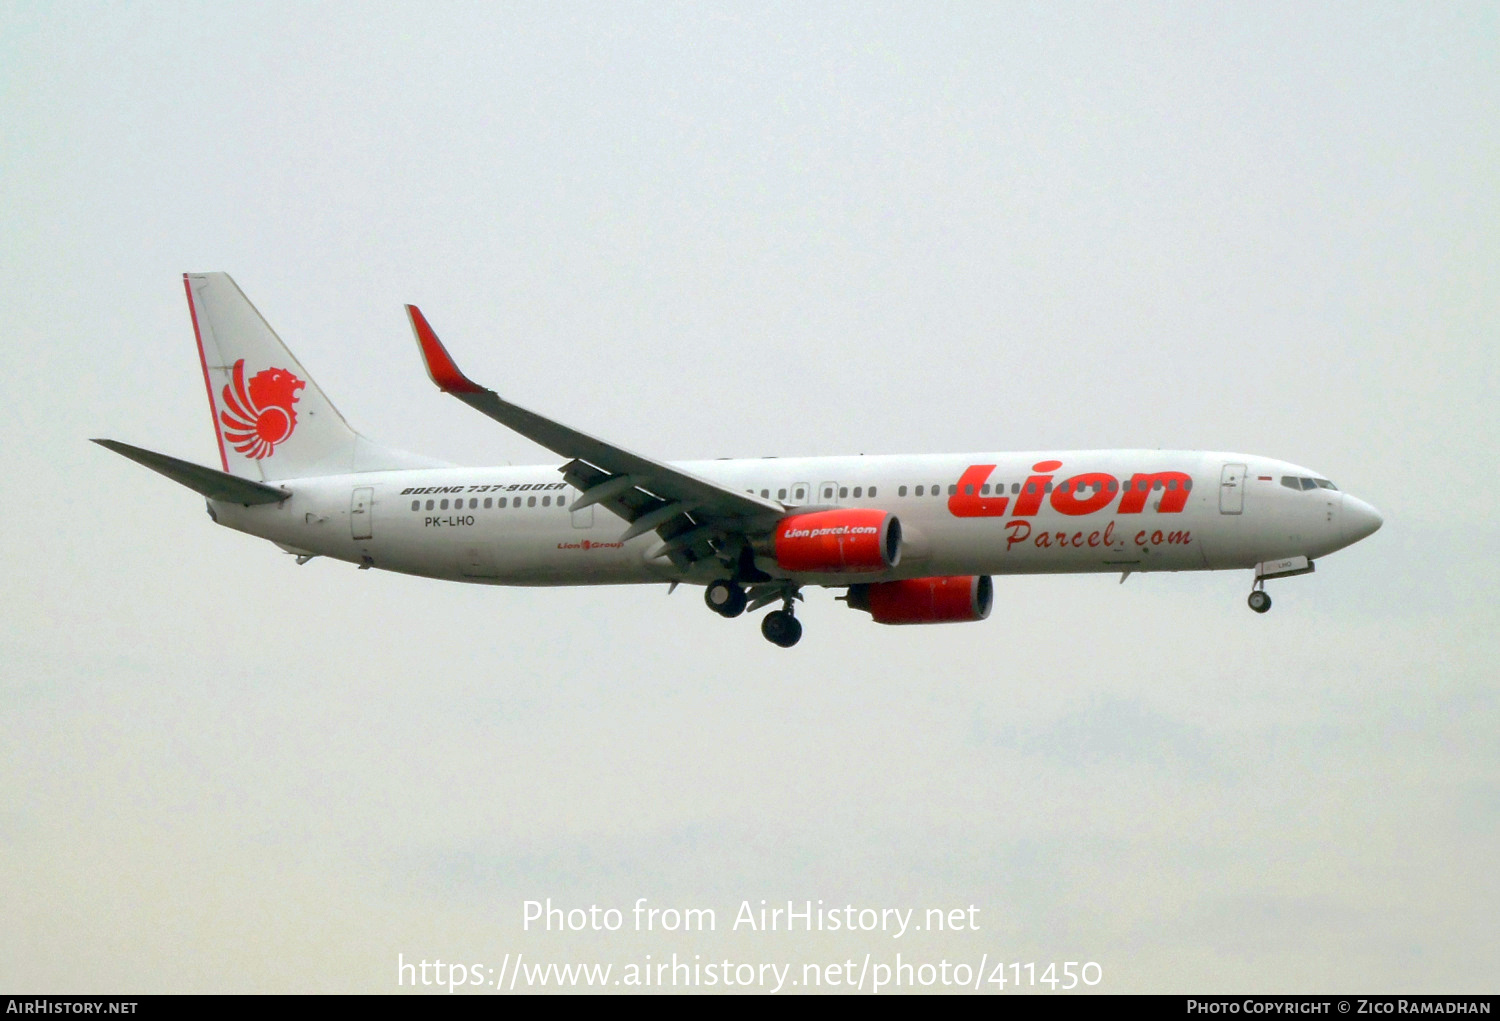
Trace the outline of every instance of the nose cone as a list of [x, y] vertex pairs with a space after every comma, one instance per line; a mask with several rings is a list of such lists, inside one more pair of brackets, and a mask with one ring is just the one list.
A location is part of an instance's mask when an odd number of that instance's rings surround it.
[[1369, 504], [1346, 493], [1343, 497], [1341, 516], [1341, 527], [1343, 538], [1346, 544], [1351, 544], [1371, 535], [1381, 527], [1383, 519], [1379, 512]]

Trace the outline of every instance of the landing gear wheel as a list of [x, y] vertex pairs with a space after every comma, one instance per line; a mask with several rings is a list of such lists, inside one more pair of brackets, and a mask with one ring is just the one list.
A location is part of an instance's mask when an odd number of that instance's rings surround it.
[[1248, 598], [1248, 605], [1254, 612], [1264, 614], [1270, 609], [1272, 604], [1271, 597], [1264, 590], [1256, 590], [1251, 592]]
[[788, 649], [798, 643], [802, 635], [802, 627], [800, 623], [790, 611], [781, 610], [768, 613], [763, 620], [761, 629], [764, 637], [774, 644]]
[[738, 617], [743, 612], [747, 603], [747, 596], [744, 589], [730, 581], [718, 580], [707, 585], [704, 598], [708, 607], [726, 618]]

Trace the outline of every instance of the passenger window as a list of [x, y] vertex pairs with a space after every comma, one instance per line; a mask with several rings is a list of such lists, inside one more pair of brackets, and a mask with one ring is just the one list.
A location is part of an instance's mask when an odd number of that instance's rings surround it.
[[561, 507], [565, 505], [566, 497], [563, 495], [558, 495], [556, 498], [556, 502], [557, 506]]
[[1021, 484], [1018, 482], [1012, 484], [1012, 495], [1019, 495], [1021, 490]]
[[1191, 491], [1192, 485], [1192, 481], [1190, 478], [1183, 481], [1183, 488], [1188, 491]]
[[1044, 491], [1047, 493], [1051, 493], [1053, 490], [1053, 483], [1049, 482], [1045, 484]]
[[760, 496], [763, 498], [769, 498], [769, 489], [762, 489], [760, 492]]
[[986, 483], [981, 488], [981, 495], [987, 496], [991, 494], [990, 493], [991, 488], [990, 484]]
[[417, 500], [412, 501], [411, 510], [414, 511], [418, 511], [420, 508], [420, 502], [421, 501]]
[[863, 487], [854, 487], [853, 496], [857, 499], [862, 497]]
[[478, 498], [470, 498], [469, 505], [470, 509], [478, 509]]
[[876, 497], [876, 486], [870, 486], [868, 494], [870, 498]]
[[507, 498], [498, 498], [498, 503], [497, 505], [499, 509], [505, 509], [507, 506]]
[[785, 500], [787, 496], [787, 491], [784, 487], [778, 490], [778, 500]]
[[924, 495], [924, 486], [919, 485], [915, 487], [915, 494], [918, 498]]
[[1163, 487], [1162, 481], [1158, 479], [1153, 483], [1152, 488], [1157, 491], [1160, 491]]
[[948, 487], [948, 496], [956, 495], [957, 491], [957, 487], [956, 484], [950, 484]]
[[443, 499], [440, 503], [440, 509], [445, 510], [449, 508], [449, 499]]
[[527, 507], [536, 507], [536, 496], [532, 496], [527, 498]]
[[907, 496], [908, 486], [903, 485], [898, 488], [898, 496], [903, 497]]
[[486, 497], [483, 502], [483, 507], [486, 509], [491, 509], [493, 502], [492, 498]]
[[839, 499], [847, 498], [849, 494], [849, 490], [848, 487], [839, 487]]
[[547, 507], [551, 505], [551, 496], [544, 496], [542, 499], [542, 506]]
[[434, 500], [430, 499], [426, 501], [426, 510], [430, 511], [434, 509]]
[[1029, 494], [1036, 494], [1036, 484], [1032, 482], [1028, 482], [1026, 485], [1026, 492]]

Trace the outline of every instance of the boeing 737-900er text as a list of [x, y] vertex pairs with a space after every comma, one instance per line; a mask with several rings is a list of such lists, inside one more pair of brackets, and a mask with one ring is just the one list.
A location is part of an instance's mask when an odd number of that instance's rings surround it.
[[703, 584], [707, 606], [725, 618], [778, 603], [761, 621], [766, 639], [790, 648], [802, 635], [793, 607], [806, 586], [847, 589], [846, 603], [886, 625], [978, 621], [990, 614], [993, 575], [1110, 572], [1246, 569], [1255, 572], [1248, 604], [1258, 613], [1270, 608], [1265, 580], [1312, 572], [1315, 560], [1373, 534], [1383, 522], [1376, 510], [1311, 470], [1278, 460], [1233, 453], [1133, 450], [739, 459], [669, 463], [631, 452], [511, 403], [462, 374], [418, 308], [406, 307], [427, 372], [440, 389], [559, 456], [560, 466], [463, 468], [379, 446], [353, 430], [227, 274], [194, 274], [184, 279], [221, 457], [221, 471], [110, 440], [96, 441], [202, 494], [214, 522], [269, 540], [304, 563], [317, 555], [432, 578], [500, 585]]

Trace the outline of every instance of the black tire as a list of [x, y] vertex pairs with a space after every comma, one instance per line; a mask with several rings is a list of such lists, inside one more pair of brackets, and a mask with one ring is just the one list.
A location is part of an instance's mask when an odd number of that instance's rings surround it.
[[715, 612], [727, 618], [737, 617], [744, 611], [747, 601], [747, 595], [741, 587], [727, 580], [717, 580], [707, 586], [704, 596], [706, 605]]
[[736, 618], [744, 612], [748, 602], [748, 596], [744, 589], [736, 585], [731, 587], [731, 597], [729, 602], [720, 612], [727, 618]]
[[1264, 614], [1271, 608], [1272, 602], [1268, 593], [1260, 590], [1256, 590], [1251, 593], [1248, 598], [1248, 605], [1254, 612]]
[[792, 613], [785, 611], [774, 611], [767, 614], [762, 623], [762, 633], [767, 640], [783, 648], [789, 648], [797, 644], [802, 635], [802, 626]]

